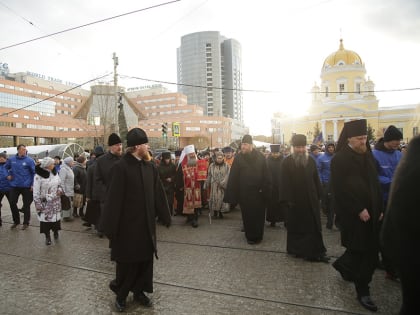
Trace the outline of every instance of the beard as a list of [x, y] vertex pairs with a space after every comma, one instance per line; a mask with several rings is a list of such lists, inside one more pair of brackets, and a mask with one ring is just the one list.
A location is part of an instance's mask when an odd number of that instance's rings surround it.
[[293, 153], [292, 156], [294, 160], [296, 166], [299, 167], [306, 167], [306, 166], [308, 162], [308, 154], [306, 153]]
[[357, 153], [361, 154], [365, 154], [367, 152], [367, 148], [366, 145], [362, 145], [364, 146], [356, 147], [352, 147], [353, 150]]
[[188, 157], [187, 164], [188, 167], [193, 167], [197, 166], [197, 158], [195, 157]]

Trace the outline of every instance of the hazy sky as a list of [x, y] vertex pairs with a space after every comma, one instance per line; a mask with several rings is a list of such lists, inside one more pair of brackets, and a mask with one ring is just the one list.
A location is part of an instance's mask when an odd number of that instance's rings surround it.
[[[116, 52], [119, 58], [118, 74], [176, 83], [176, 50], [180, 45], [180, 38], [185, 34], [202, 31], [218, 31], [227, 38], [234, 38], [242, 44], [243, 89], [274, 92], [244, 92], [244, 116], [252, 134], [270, 134], [271, 113], [284, 111], [302, 115], [310, 104], [311, 97], [309, 91], [315, 82], [320, 83], [320, 72], [324, 59], [339, 48], [339, 38], [343, 38], [345, 48], [357, 52], [365, 64], [368, 76], [374, 81], [377, 90], [420, 88], [420, 0], [298, 0], [289, 1], [269, 0], [183, 0], [155, 8], [7, 49], [1, 48], [27, 40], [116, 15], [157, 5], [167, 1], [147, 0], [88, 0], [0, 0], [0, 62], [8, 63], [11, 72], [30, 71], [77, 83], [81, 83], [113, 71], [112, 53]], [[380, 106], [415, 104], [420, 102], [420, 90], [393, 92], [377, 92]], [[134, 80], [121, 77], [119, 83], [126, 88], [151, 84], [141, 80]], [[171, 90], [176, 91], [176, 85], [168, 85]]]

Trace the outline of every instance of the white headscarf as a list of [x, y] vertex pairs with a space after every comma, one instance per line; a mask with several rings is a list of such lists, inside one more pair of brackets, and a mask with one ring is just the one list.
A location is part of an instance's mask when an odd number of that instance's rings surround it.
[[40, 165], [40, 167], [44, 169], [47, 169], [50, 165], [54, 164], [54, 159], [53, 159], [50, 157], [45, 157], [41, 160]]

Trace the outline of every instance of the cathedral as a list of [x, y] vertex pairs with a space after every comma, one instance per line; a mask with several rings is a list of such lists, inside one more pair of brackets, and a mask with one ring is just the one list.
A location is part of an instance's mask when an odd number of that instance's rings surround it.
[[306, 115], [298, 118], [288, 117], [279, 113], [274, 115], [272, 122], [273, 138], [275, 142], [288, 144], [293, 134], [303, 134], [307, 136], [308, 142], [312, 142], [318, 134], [316, 142], [337, 141], [342, 128], [345, 122], [362, 118], [367, 119], [369, 128], [376, 139], [382, 137], [384, 130], [391, 124], [396, 126], [403, 134], [404, 142], [408, 142], [411, 138], [419, 133], [418, 129], [420, 114], [420, 104], [385, 107], [380, 107], [379, 102], [375, 94], [375, 85], [366, 74], [365, 64], [360, 56], [355, 52], [344, 48], [343, 40], [341, 38], [338, 51], [332, 53], [324, 60], [321, 71], [321, 81], [320, 85], [315, 84], [312, 88], [312, 102]]

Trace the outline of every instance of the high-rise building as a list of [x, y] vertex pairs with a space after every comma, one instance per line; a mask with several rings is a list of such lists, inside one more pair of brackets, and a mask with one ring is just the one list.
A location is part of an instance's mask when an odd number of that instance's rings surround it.
[[203, 108], [205, 115], [212, 116], [220, 116], [229, 117], [243, 123], [242, 71], [241, 54], [241, 45], [237, 40], [226, 38], [216, 31], [207, 31], [205, 32], [199, 32], [186, 35], [181, 38], [181, 45], [177, 50], [177, 60], [178, 90], [187, 96], [190, 103], [199, 105]]

